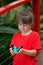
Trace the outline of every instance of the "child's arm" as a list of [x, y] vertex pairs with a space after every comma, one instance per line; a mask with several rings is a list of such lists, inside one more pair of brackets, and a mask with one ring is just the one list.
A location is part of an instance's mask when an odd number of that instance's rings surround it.
[[23, 49], [19, 50], [26, 54], [32, 56], [36, 56], [37, 52], [37, 50], [28, 50], [21, 48]]

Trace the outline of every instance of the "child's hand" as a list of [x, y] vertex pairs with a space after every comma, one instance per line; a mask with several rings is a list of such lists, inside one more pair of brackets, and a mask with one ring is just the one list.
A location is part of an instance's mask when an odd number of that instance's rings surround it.
[[18, 53], [22, 53], [23, 52], [23, 48], [21, 48]]
[[23, 52], [23, 48], [20, 49], [19, 52], [14, 52], [12, 49], [12, 47], [9, 49], [12, 56], [14, 56], [15, 55]]
[[12, 56], [15, 56], [13, 55], [18, 54], [18, 52], [15, 52], [11, 49], [13, 48], [11, 48], [9, 49]]

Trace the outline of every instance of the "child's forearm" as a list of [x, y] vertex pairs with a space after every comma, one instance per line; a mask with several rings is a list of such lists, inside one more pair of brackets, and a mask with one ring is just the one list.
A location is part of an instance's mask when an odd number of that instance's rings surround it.
[[36, 56], [37, 52], [37, 50], [29, 50], [23, 49], [23, 53], [24, 53], [31, 56]]

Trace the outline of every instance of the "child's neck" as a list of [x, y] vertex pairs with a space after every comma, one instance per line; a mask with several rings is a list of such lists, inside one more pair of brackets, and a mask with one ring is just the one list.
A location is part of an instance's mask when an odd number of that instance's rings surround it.
[[31, 30], [27, 31], [29, 32], [22, 32], [22, 35], [28, 35], [33, 31]]

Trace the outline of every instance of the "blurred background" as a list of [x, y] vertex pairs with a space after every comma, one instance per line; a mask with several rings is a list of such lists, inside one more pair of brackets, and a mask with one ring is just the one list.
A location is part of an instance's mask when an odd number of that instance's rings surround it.
[[[9, 11], [6, 13], [0, 16], [0, 65], [11, 65], [12, 57], [11, 57], [11, 54], [9, 53], [9, 44], [10, 44], [13, 33], [14, 33], [20, 30], [18, 30], [17, 23], [16, 23], [16, 14], [19, 11], [23, 10], [24, 8], [26, 8], [27, 6], [30, 6], [31, 7], [32, 6], [32, 2], [24, 4], [15, 8], [10, 11]], [[40, 13], [40, 37], [41, 37], [42, 45], [43, 46], [43, 0], [40, 0], [40, 3], [41, 3], [40, 11], [41, 13]], [[1, 7], [8, 4], [9, 3], [13, 2], [14, 0], [0, 0], [0, 7]], [[16, 0], [15, 0], [16, 1]]]

